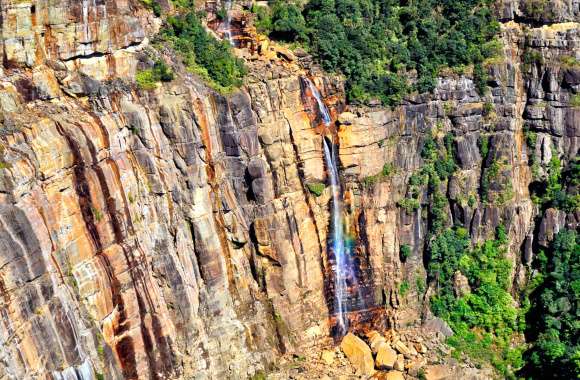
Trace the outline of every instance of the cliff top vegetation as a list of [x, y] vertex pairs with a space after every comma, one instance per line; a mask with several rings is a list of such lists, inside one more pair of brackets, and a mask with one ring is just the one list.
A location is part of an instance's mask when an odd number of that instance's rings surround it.
[[490, 9], [491, 0], [449, 0], [445, 1], [425, 0], [409, 1], [387, 0], [311, 0], [302, 6], [296, 1], [276, 1], [271, 3], [270, 9], [254, 7], [257, 17], [257, 26], [260, 31], [275, 39], [299, 44], [308, 49], [327, 71], [342, 73], [347, 79], [348, 100], [365, 102], [374, 99], [379, 99], [385, 104], [394, 105], [400, 102], [407, 93], [432, 91], [436, 84], [436, 78], [442, 68], [451, 68], [461, 72], [471, 65], [478, 89], [483, 92], [485, 88], [485, 78], [484, 61], [498, 54], [501, 46], [495, 37], [500, 28]]

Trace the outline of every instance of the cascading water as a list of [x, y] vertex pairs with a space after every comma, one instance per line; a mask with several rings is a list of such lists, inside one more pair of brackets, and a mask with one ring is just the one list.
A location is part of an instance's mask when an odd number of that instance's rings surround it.
[[233, 8], [232, 0], [226, 0], [225, 3], [225, 10], [226, 14], [225, 16], [225, 20], [222, 27], [223, 29], [225, 38], [227, 39], [231, 46], [235, 46], [231, 29], [231, 16], [232, 6]]
[[345, 248], [344, 229], [342, 221], [342, 203], [338, 169], [335, 162], [333, 153], [326, 139], [323, 139], [325, 161], [328, 167], [332, 196], [331, 224], [332, 236], [332, 249], [336, 260], [335, 279], [335, 297], [337, 320], [338, 333], [341, 335], [345, 333], [348, 328], [348, 322], [344, 317], [345, 307], [344, 302], [346, 289], [347, 289], [345, 265]]
[[306, 81], [317, 103], [319, 111], [322, 117], [324, 123], [328, 128], [332, 121], [330, 113], [327, 107], [323, 101], [320, 93], [317, 88], [309, 78], [306, 78]]
[[[343, 216], [342, 199], [342, 195], [336, 156], [334, 150], [334, 145], [323, 138], [324, 157], [328, 170], [332, 196], [331, 221], [331, 238], [330, 245], [335, 261], [335, 278], [334, 289], [335, 311], [337, 322], [337, 335], [343, 336], [349, 328], [349, 322], [344, 313], [350, 312], [347, 300], [349, 297], [349, 284], [358, 290], [359, 289], [353, 263], [351, 257], [351, 249], [346, 238]], [[314, 84], [307, 77], [306, 81], [317, 103], [320, 114], [325, 125], [329, 127], [332, 121], [330, 113], [323, 101], [320, 93]]]

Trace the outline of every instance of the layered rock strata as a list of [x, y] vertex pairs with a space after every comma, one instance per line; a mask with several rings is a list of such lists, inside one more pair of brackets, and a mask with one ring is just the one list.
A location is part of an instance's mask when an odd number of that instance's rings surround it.
[[[322, 145], [323, 131], [315, 107], [304, 86], [305, 68], [271, 59], [249, 61], [251, 72], [244, 88], [229, 97], [223, 97], [177, 67], [178, 80], [151, 91], [139, 90], [133, 83], [135, 72], [161, 56], [146, 45], [160, 22], [137, 1], [1, 1], [3, 69], [0, 93], [0, 295], [0, 379], [85, 379], [244, 378], [269, 367], [280, 353], [298, 350], [329, 334], [333, 300], [327, 284], [333, 269], [326, 256], [330, 200], [329, 188], [317, 198], [306, 185], [326, 182]], [[549, 208], [543, 215], [531, 200], [529, 186], [534, 180], [529, 157], [545, 165], [555, 153], [566, 164], [579, 153], [580, 110], [569, 102], [580, 90], [580, 70], [563, 57], [580, 58], [576, 3], [565, 9], [547, 25], [525, 24], [511, 1], [503, 10], [504, 57], [489, 64], [491, 94], [479, 96], [468, 76], [442, 77], [434, 95], [413, 97], [396, 109], [352, 108], [346, 113], [341, 80], [329, 76], [313, 78], [334, 114], [350, 231], [356, 236], [355, 249], [367, 298], [384, 309], [392, 325], [416, 322], [420, 316], [428, 317], [426, 304], [414, 281], [425, 276], [423, 255], [427, 237], [426, 198], [419, 209], [410, 213], [396, 205], [407, 193], [409, 176], [422, 165], [421, 150], [428, 132], [453, 135], [460, 169], [441, 189], [449, 200], [448, 223], [466, 225], [474, 242], [487, 238], [501, 222], [510, 234], [510, 257], [515, 266], [514, 287], [523, 285], [536, 246], [546, 246], [556, 231], [564, 227], [577, 228], [579, 215]], [[489, 191], [490, 203], [480, 199], [481, 179], [494, 161], [501, 161], [503, 169]], [[365, 178], [378, 174], [386, 164], [393, 165], [394, 175], [369, 186]], [[477, 144], [481, 136], [489, 138], [490, 151], [483, 158]], [[538, 133], [535, 147], [526, 146], [525, 129]], [[402, 243], [414, 248], [404, 263], [398, 255]], [[405, 298], [399, 294], [399, 284], [406, 279], [412, 286]], [[541, 58], [529, 64], [523, 58], [530, 50]]]

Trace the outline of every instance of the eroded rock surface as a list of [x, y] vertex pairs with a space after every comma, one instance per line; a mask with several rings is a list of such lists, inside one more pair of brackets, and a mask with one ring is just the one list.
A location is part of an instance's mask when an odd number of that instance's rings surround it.
[[[281, 353], [298, 352], [330, 334], [329, 318], [333, 305], [327, 249], [330, 190], [317, 197], [306, 186], [326, 181], [319, 116], [314, 102], [305, 95], [304, 68], [271, 60], [250, 62], [250, 74], [245, 88], [226, 98], [205, 87], [199, 79], [180, 71], [177, 80], [151, 91], [138, 90], [133, 82], [136, 70], [152, 59], [147, 43], [159, 22], [137, 0], [79, 1], [1, 1], [3, 70], [0, 86], [0, 290], [0, 379], [60, 378], [103, 375], [105, 379], [244, 378], [269, 369]], [[509, 256], [514, 265], [514, 286], [523, 286], [535, 245], [544, 246], [564, 227], [577, 228], [580, 215], [551, 209], [542, 214], [530, 198], [530, 184], [547, 174], [540, 168], [534, 175], [530, 161], [548, 163], [554, 153], [566, 164], [579, 153], [580, 109], [570, 105], [570, 99], [580, 91], [580, 71], [562, 57], [580, 57], [577, 17], [579, 7], [560, 2], [548, 26], [527, 22], [517, 2], [504, 2], [504, 58], [488, 63], [490, 94], [480, 97], [468, 76], [443, 77], [433, 95], [417, 96], [396, 109], [352, 108], [344, 114], [344, 93], [340, 79], [327, 76], [313, 78], [338, 122], [338, 144], [350, 230], [357, 236], [355, 250], [361, 266], [362, 284], [367, 303], [380, 306], [391, 324], [401, 326], [430, 317], [416, 279], [425, 277], [423, 254], [428, 228], [425, 196], [419, 208], [410, 213], [396, 204], [407, 195], [409, 176], [422, 165], [421, 150], [428, 132], [452, 135], [460, 169], [441, 189], [449, 200], [448, 223], [466, 225], [474, 242], [489, 237], [500, 223], [505, 225], [510, 241]], [[495, 161], [503, 165], [484, 202], [480, 194], [481, 179]], [[368, 187], [366, 178], [380, 173], [385, 164], [393, 165], [394, 174]], [[524, 130], [533, 130], [537, 135], [535, 146], [527, 146]], [[413, 248], [410, 256], [402, 261], [398, 251], [403, 243]], [[484, 135], [489, 141], [489, 151], [483, 155], [478, 143]], [[531, 50], [542, 58], [526, 64], [523, 56]], [[399, 294], [399, 284], [406, 280], [412, 286], [405, 296]], [[393, 369], [403, 371], [402, 365], [398, 356]], [[410, 358], [415, 347], [403, 343]]]

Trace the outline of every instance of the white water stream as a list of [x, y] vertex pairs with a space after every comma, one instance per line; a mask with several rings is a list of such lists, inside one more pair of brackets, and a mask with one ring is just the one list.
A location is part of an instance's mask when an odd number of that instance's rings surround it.
[[[335, 285], [334, 289], [335, 295], [335, 310], [337, 318], [337, 334], [344, 335], [348, 329], [348, 321], [345, 317], [345, 313], [349, 311], [348, 306], [345, 302], [348, 291], [347, 279], [353, 275], [353, 268], [351, 268], [351, 260], [348, 259], [348, 250], [345, 244], [345, 235], [343, 217], [342, 196], [338, 166], [333, 144], [323, 138], [324, 157], [328, 170], [328, 174], [332, 193], [331, 226], [332, 237], [330, 242], [332, 251], [334, 255], [336, 263], [335, 274]], [[309, 87], [317, 102], [319, 111], [325, 125], [329, 127], [332, 121], [330, 113], [327, 107], [323, 101], [320, 93], [311, 80], [306, 79]]]

